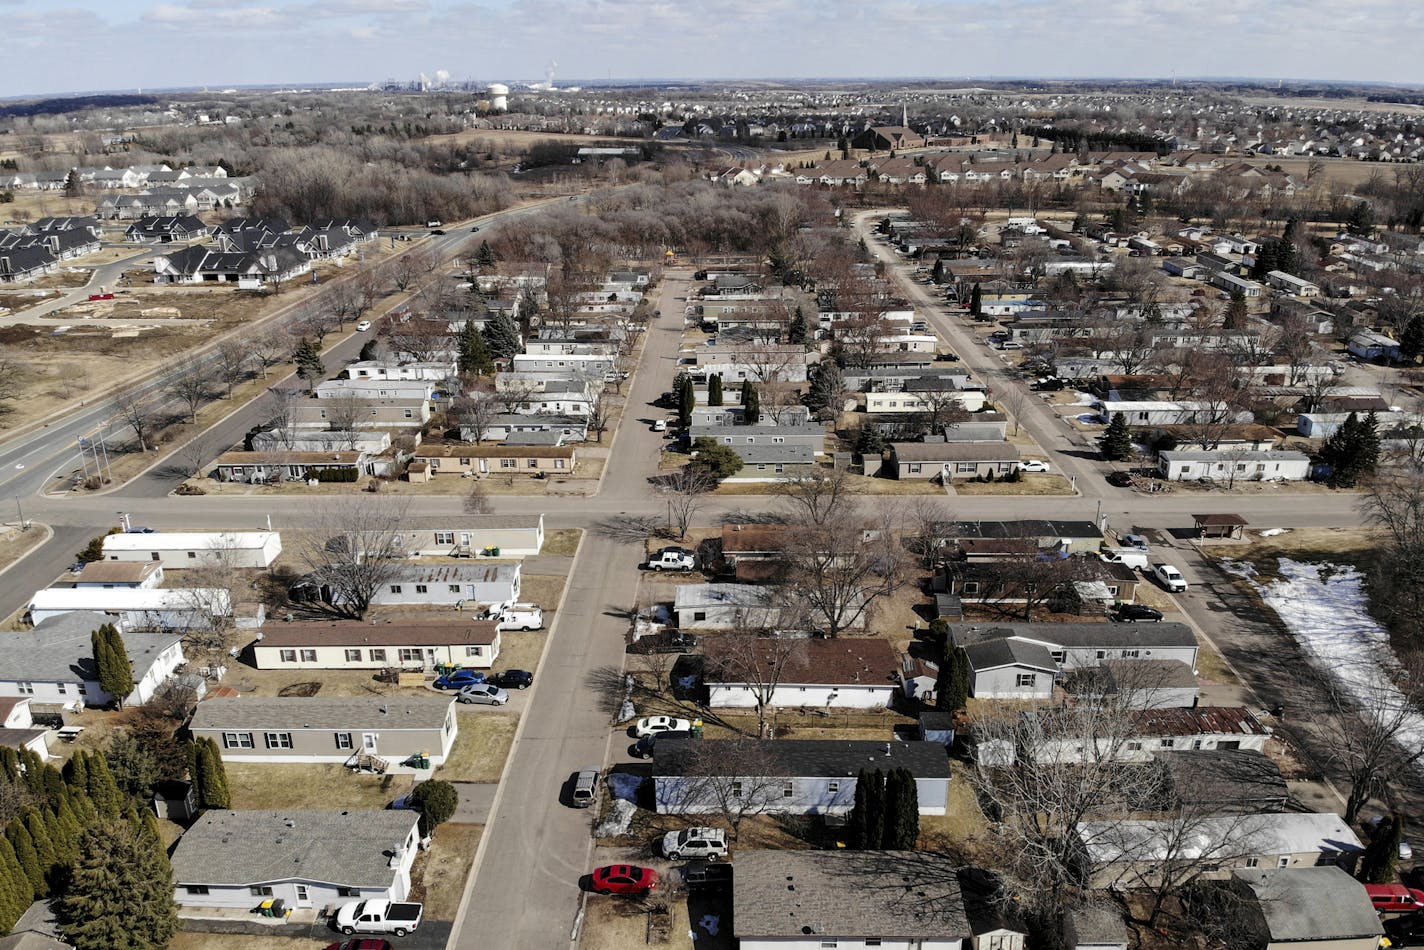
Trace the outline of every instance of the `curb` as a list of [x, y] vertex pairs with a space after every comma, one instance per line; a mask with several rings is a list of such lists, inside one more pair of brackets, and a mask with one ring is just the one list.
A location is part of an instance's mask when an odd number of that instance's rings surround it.
[[26, 558], [52, 539], [54, 534], [52, 527], [47, 524], [31, 521], [30, 525], [43, 529], [43, 536], [37, 540], [17, 556], [11, 563], [0, 569], [0, 576], [18, 565]]

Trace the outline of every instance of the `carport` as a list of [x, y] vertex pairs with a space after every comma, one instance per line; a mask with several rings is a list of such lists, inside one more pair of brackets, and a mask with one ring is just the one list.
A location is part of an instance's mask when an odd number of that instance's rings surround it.
[[1227, 539], [1242, 540], [1244, 533], [1244, 528], [1250, 523], [1239, 514], [1224, 513], [1220, 514], [1196, 514], [1192, 515], [1199, 539]]

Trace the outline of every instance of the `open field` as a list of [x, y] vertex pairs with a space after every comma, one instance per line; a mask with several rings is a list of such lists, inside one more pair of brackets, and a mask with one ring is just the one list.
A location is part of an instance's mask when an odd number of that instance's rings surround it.
[[393, 800], [411, 789], [415, 782], [411, 775], [376, 775], [352, 773], [339, 764], [303, 764], [226, 762], [225, 766], [234, 809], [383, 809]]

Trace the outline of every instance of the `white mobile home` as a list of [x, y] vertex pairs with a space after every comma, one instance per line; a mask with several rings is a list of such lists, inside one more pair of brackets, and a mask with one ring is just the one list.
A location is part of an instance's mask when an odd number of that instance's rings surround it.
[[465, 515], [437, 518], [407, 518], [393, 541], [410, 556], [430, 556], [523, 558], [537, 555], [543, 546], [545, 537], [543, 519], [541, 515]]
[[34, 593], [28, 611], [31, 622], [37, 625], [48, 619], [77, 611], [100, 613], [123, 622], [128, 628], [168, 630], [205, 629], [212, 627], [216, 618], [231, 616], [232, 611], [229, 591], [221, 588], [155, 589], [141, 588], [47, 588]]
[[373, 605], [412, 605], [473, 606], [477, 604], [513, 603], [519, 599], [521, 587], [521, 564], [453, 565], [432, 565], [404, 566], [398, 575], [380, 589], [372, 600]]
[[169, 568], [182, 568], [216, 564], [247, 568], [268, 568], [282, 551], [280, 535], [273, 531], [231, 532], [130, 532], [107, 535], [103, 541], [103, 550], [106, 560], [123, 561], [161, 561]]
[[[891, 675], [896, 667], [895, 653], [885, 639], [791, 640], [744, 637], [707, 639], [702, 643], [708, 661], [703, 677], [711, 708], [754, 708], [762, 697], [769, 699], [768, 705], [779, 707], [828, 708], [883, 708], [890, 705], [896, 687]], [[766, 684], [747, 672], [781, 669], [775, 688], [767, 695]], [[759, 663], [723, 662], [719, 658], [751, 650], [763, 653]]]
[[[36, 702], [78, 709], [87, 705], [104, 706], [115, 699], [101, 687], [93, 655], [91, 633], [114, 618], [90, 612], [72, 612], [40, 622], [33, 631], [0, 634], [0, 696], [23, 696]], [[185, 660], [180, 634], [120, 630], [134, 671], [135, 689], [123, 700], [129, 704], [147, 702]]]
[[1308, 478], [1311, 460], [1303, 453], [1292, 451], [1247, 451], [1232, 449], [1203, 451], [1173, 450], [1160, 452], [1158, 470], [1162, 477], [1169, 480], [1254, 481], [1293, 481]]
[[428, 619], [423, 616], [377, 623], [351, 621], [267, 623], [251, 646], [253, 661], [258, 669], [380, 669], [398, 667], [404, 670], [430, 671], [441, 665], [490, 669], [499, 654], [501, 637], [495, 620]]

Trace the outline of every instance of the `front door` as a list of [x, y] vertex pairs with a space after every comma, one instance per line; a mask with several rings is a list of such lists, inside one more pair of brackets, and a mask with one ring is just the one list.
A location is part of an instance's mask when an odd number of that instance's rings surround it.
[[461, 532], [459, 535], [459, 543], [462, 548], [468, 549], [472, 540], [470, 532]]
[[376, 754], [378, 742], [378, 733], [363, 733], [363, 751], [369, 754]]
[[296, 906], [299, 908], [307, 908], [312, 906], [310, 898], [308, 886], [303, 884], [295, 884], [295, 892]]

